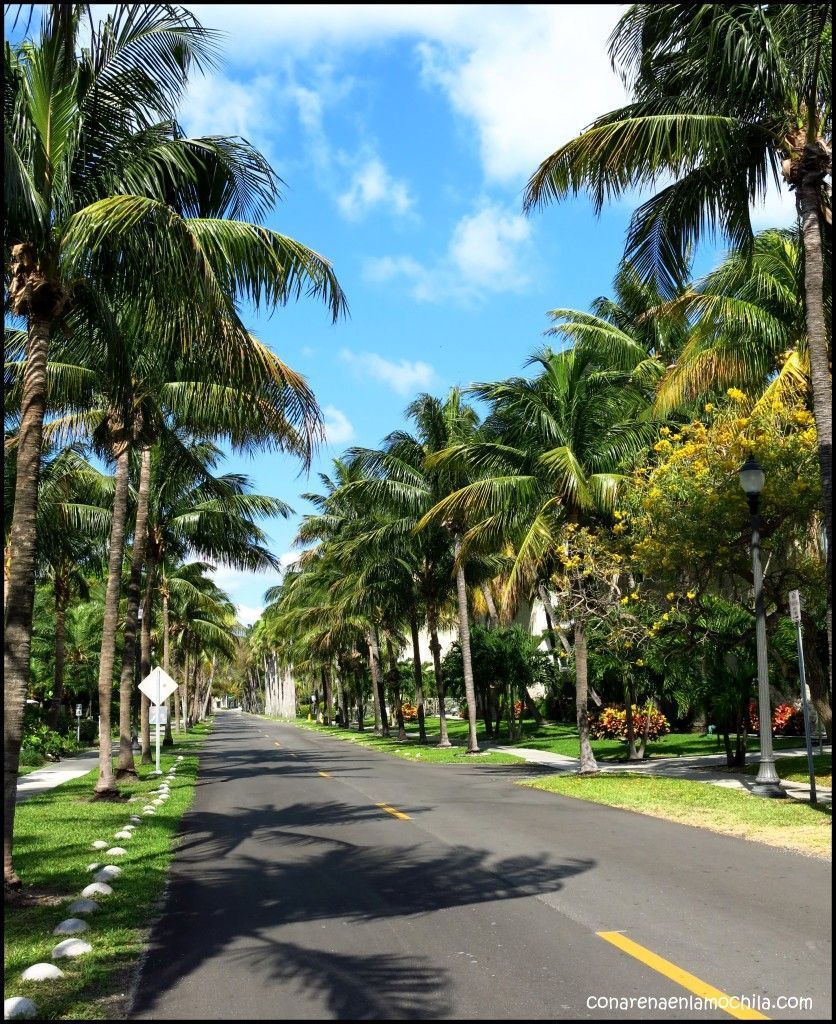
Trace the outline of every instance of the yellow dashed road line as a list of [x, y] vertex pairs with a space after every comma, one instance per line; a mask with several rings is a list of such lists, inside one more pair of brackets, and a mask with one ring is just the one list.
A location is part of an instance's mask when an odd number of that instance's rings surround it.
[[411, 820], [410, 816], [384, 803], [377, 803], [376, 806], [384, 810], [394, 817], [400, 820]]
[[327, 778], [331, 778], [331, 776], [328, 772], [320, 771], [317, 773], [322, 777]]
[[601, 938], [704, 1000], [714, 1002], [719, 1009], [737, 1019], [766, 1020], [771, 1019], [758, 1011], [744, 1005], [734, 997], [730, 996], [635, 942], [620, 932], [611, 931], [595, 933]]

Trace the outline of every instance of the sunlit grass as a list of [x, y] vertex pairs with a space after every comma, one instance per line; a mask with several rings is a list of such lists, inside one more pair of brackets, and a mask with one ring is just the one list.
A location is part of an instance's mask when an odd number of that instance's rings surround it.
[[628, 773], [587, 777], [560, 775], [525, 781], [519, 784], [574, 798], [600, 803], [767, 844], [825, 857], [831, 856], [832, 845], [830, 808], [814, 808], [791, 799], [773, 800], [705, 783]]
[[[174, 839], [182, 816], [192, 800], [198, 767], [198, 747], [212, 726], [208, 721], [176, 739], [174, 748], [162, 748], [161, 765], [164, 772], [177, 762], [177, 775], [170, 781], [171, 795], [154, 816], [145, 817], [131, 840], [118, 841], [113, 837], [144, 804], [143, 797], [158, 786], [161, 778], [149, 775], [154, 766], [138, 766], [140, 781], [119, 784], [122, 792], [138, 801], [94, 802], [90, 799], [95, 777], [94, 771], [32, 798], [18, 806], [15, 818], [15, 866], [26, 888], [62, 896], [60, 905], [8, 906], [5, 915], [5, 996], [29, 996], [37, 1005], [40, 1019], [113, 1019], [143, 947], [143, 935], [152, 920], [163, 891]], [[86, 916], [91, 928], [79, 937], [93, 945], [93, 951], [77, 959], [57, 962], [65, 976], [62, 980], [39, 983], [21, 981], [20, 972], [36, 962], [51, 962], [51, 950], [62, 938], [52, 935], [53, 927], [68, 916], [66, 908], [93, 879], [85, 866], [94, 862], [108, 863], [105, 856], [90, 845], [98, 838], [126, 848], [128, 852], [116, 861], [124, 873], [113, 883], [114, 895], [101, 899], [99, 912]]]

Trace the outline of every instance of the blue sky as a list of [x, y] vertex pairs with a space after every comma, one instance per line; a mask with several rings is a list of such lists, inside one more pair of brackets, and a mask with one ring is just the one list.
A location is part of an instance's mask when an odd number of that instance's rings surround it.
[[[611, 287], [633, 202], [611, 205], [597, 221], [583, 198], [523, 218], [521, 191], [538, 162], [600, 114], [622, 103], [623, 91], [606, 58], [606, 40], [622, 9], [614, 5], [188, 5], [208, 27], [224, 31], [225, 66], [218, 73], [193, 80], [179, 116], [189, 134], [243, 135], [266, 154], [288, 187], [266, 224], [305, 243], [332, 260], [348, 299], [351, 317], [332, 326], [323, 307], [307, 299], [268, 316], [246, 310], [247, 325], [310, 382], [324, 411], [329, 438], [307, 480], [286, 457], [229, 458], [228, 468], [248, 473], [257, 489], [287, 500], [300, 515], [309, 509], [299, 492], [320, 489], [316, 474], [348, 445], [374, 445], [403, 422], [403, 410], [417, 393], [519, 374], [528, 355], [542, 345], [549, 308], [583, 308]], [[238, 605], [242, 622], [254, 621], [275, 578], [218, 569], [216, 578]], [[289, 558], [298, 516], [266, 525], [275, 552]], [[775, 195], [758, 215], [759, 226], [790, 222], [793, 204]], [[716, 254], [703, 252], [698, 265], [706, 270]]]

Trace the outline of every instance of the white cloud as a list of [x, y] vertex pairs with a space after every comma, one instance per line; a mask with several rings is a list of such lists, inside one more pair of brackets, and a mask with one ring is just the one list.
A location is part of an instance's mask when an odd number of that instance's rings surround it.
[[341, 359], [353, 366], [362, 374], [387, 383], [397, 394], [408, 395], [421, 388], [428, 388], [435, 379], [434, 369], [428, 364], [421, 361], [411, 361], [404, 359], [397, 362], [388, 360], [376, 353], [355, 353], [343, 348], [340, 353]]
[[522, 291], [529, 280], [523, 268], [531, 232], [531, 223], [514, 212], [503, 210], [498, 204], [485, 202], [474, 212], [463, 216], [454, 227], [446, 252], [435, 264], [425, 265], [408, 256], [386, 256], [367, 260], [363, 274], [369, 281], [384, 282], [404, 277], [410, 284], [410, 294], [418, 301], [437, 302], [449, 299], [466, 302], [478, 299], [487, 293]]
[[[523, 5], [358, 4], [354, 5], [199, 5], [190, 5], [208, 27], [224, 29], [229, 34], [224, 48], [240, 63], [274, 67], [277, 53], [287, 62], [302, 58], [338, 61], [341, 50], [383, 44], [398, 38], [413, 39], [427, 86], [443, 90], [453, 110], [475, 128], [486, 178], [497, 182], [517, 182], [531, 174], [543, 158], [586, 126], [593, 118], [623, 102], [624, 90], [608, 62], [605, 43], [623, 7], [609, 4]], [[271, 106], [260, 96], [266, 116], [272, 114]]]
[[387, 208], [399, 216], [403, 216], [411, 210], [413, 203], [408, 187], [404, 181], [393, 178], [379, 158], [373, 157], [366, 160], [354, 173], [348, 190], [337, 198], [337, 204], [342, 213], [350, 220], [359, 220], [376, 205]]
[[326, 441], [331, 444], [340, 444], [355, 438], [355, 429], [344, 413], [333, 405], [326, 405], [323, 410]]
[[247, 626], [254, 624], [261, 616], [264, 610], [264, 606], [256, 607], [240, 604], [236, 605], [238, 621]]

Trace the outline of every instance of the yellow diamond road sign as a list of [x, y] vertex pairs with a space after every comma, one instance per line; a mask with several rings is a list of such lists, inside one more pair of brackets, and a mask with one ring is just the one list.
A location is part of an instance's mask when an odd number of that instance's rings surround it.
[[177, 688], [176, 682], [160, 667], [155, 667], [139, 685], [140, 691], [146, 695], [153, 704], [158, 705], [163, 703]]

